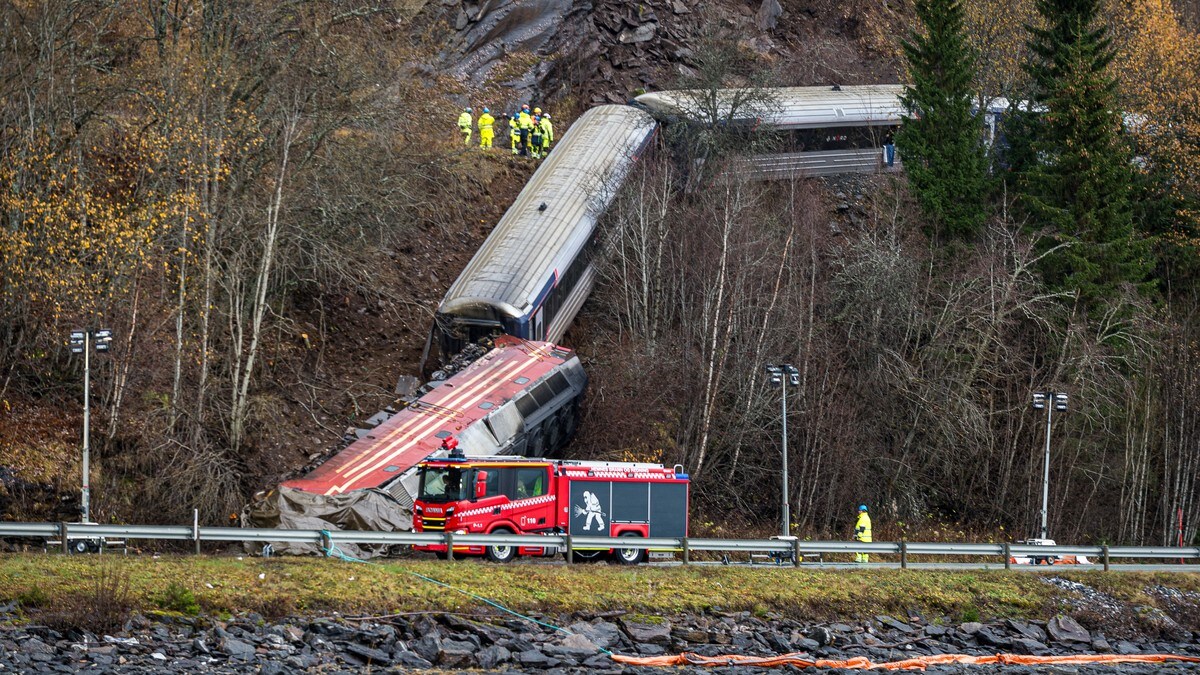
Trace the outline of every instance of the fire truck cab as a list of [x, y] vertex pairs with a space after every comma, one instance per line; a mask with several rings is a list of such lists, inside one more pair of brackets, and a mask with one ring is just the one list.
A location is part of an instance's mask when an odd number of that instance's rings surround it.
[[[686, 537], [688, 521], [688, 477], [679, 466], [671, 468], [651, 463], [595, 462], [514, 457], [450, 457], [424, 461], [418, 468], [419, 489], [414, 508], [414, 530], [418, 532], [453, 532], [457, 534], [568, 534], [608, 537]], [[496, 562], [507, 562], [518, 556], [550, 556], [566, 551], [557, 546], [455, 546], [454, 555], [483, 555]], [[648, 555], [644, 549], [575, 550], [574, 556], [581, 559], [597, 559], [608, 556], [621, 564], [638, 564]], [[441, 559], [447, 556], [445, 544], [414, 546], [415, 550], [432, 551]]]

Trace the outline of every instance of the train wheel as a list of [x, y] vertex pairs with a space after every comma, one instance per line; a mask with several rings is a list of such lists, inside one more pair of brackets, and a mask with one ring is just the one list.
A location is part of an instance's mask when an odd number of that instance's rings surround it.
[[[616, 548], [613, 553], [613, 562], [624, 565], [634, 565], [642, 563], [646, 558], [647, 552], [645, 549], [635, 548]], [[629, 532], [621, 535], [622, 538], [631, 537], [639, 537], [636, 533]]]
[[548, 453], [556, 453], [560, 448], [561, 443], [564, 440], [562, 431], [563, 423], [563, 418], [560, 413], [546, 422], [546, 448]]
[[[517, 555], [517, 547], [506, 545], [487, 546], [486, 554], [489, 560], [499, 563], [507, 563], [514, 559]], [[505, 528], [499, 528], [490, 533], [493, 534], [512, 534], [511, 531]]]

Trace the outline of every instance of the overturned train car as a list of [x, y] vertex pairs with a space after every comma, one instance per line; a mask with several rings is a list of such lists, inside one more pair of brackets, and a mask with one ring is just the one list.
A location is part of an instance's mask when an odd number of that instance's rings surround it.
[[[553, 344], [499, 336], [490, 351], [447, 379], [430, 383], [428, 391], [370, 419], [378, 423], [316, 469], [262, 495], [244, 511], [242, 522], [247, 527], [305, 529], [357, 529], [390, 531], [411, 529], [413, 500], [417, 489], [416, 465], [423, 460], [443, 456], [442, 440], [453, 435], [472, 455], [518, 455], [540, 457], [556, 454], [570, 439], [578, 426], [580, 402], [588, 380], [575, 353]], [[317, 552], [312, 544], [274, 544], [276, 552], [297, 553]], [[372, 550], [357, 550], [351, 554], [372, 555]]]

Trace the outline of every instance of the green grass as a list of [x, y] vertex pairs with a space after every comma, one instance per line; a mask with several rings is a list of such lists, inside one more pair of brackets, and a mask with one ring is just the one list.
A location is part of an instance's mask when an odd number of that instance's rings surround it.
[[[253, 611], [272, 617], [301, 613], [383, 614], [417, 611], [468, 612], [486, 608], [480, 601], [413, 576], [419, 574], [485, 597], [522, 612], [586, 612], [618, 609], [654, 615], [710, 610], [745, 611], [818, 621], [889, 614], [901, 617], [917, 611], [930, 620], [944, 616], [958, 620], [1008, 617], [1047, 618], [1056, 612], [1063, 592], [1028, 572], [863, 570], [829, 571], [732, 567], [618, 567], [606, 565], [496, 565], [473, 561], [408, 561], [366, 565], [323, 559], [272, 559], [195, 556], [129, 557], [0, 555], [0, 602], [36, 599], [38, 607], [52, 607], [89, 588], [103, 571], [125, 576], [138, 609], [149, 612], [203, 612], [218, 616]], [[1055, 570], [1056, 574], [1088, 583], [1133, 603], [1155, 605], [1142, 589], [1157, 584], [1193, 591], [1200, 590], [1200, 575], [1152, 573], [1084, 573]]]

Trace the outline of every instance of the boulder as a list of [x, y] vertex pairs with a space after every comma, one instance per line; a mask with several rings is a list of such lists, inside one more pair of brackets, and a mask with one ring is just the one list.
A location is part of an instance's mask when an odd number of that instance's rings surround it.
[[538, 650], [535, 649], [522, 652], [516, 655], [515, 660], [525, 666], [532, 668], [546, 668], [555, 665], [556, 661], [550, 657]]
[[995, 630], [988, 626], [984, 626], [974, 634], [976, 639], [981, 645], [986, 645], [1004, 649], [1010, 648], [1012, 644], [1012, 640], [1000, 634]]
[[476, 657], [479, 667], [485, 670], [492, 670], [498, 665], [509, 661], [511, 654], [505, 647], [495, 645], [481, 650], [477, 653]]
[[1044, 630], [1038, 626], [1020, 621], [1009, 619], [1005, 623], [1013, 633], [1017, 636], [1043, 642], [1047, 641], [1047, 636]]
[[380, 666], [384, 666], [391, 665], [392, 661], [390, 654], [381, 650], [372, 648], [358, 643], [348, 643], [345, 648], [347, 652], [365, 661], [367, 665]]
[[250, 661], [255, 657], [255, 647], [247, 642], [231, 637], [227, 637], [222, 640], [221, 645], [221, 650], [234, 659]]
[[646, 23], [632, 29], [624, 29], [618, 36], [618, 41], [623, 44], [633, 44], [651, 41], [655, 36], [657, 31], [657, 23]]
[[881, 615], [876, 617], [876, 621], [880, 623], [884, 627], [908, 633], [915, 630], [912, 626], [896, 619], [890, 616]]
[[607, 649], [612, 647], [620, 641], [621, 635], [620, 629], [616, 625], [606, 621], [601, 620], [594, 623], [578, 622], [568, 627], [569, 632], [584, 636], [598, 647]]
[[820, 626], [814, 626], [808, 630], [807, 635], [812, 640], [819, 646], [825, 646], [831, 644], [834, 639], [834, 634], [830, 629]]
[[650, 643], [662, 645], [669, 645], [672, 633], [672, 624], [664, 619], [651, 620], [650, 618], [631, 618], [627, 616], [621, 619], [621, 625], [632, 641], [636, 643]]
[[1090, 633], [1069, 616], [1061, 615], [1050, 620], [1047, 625], [1047, 629], [1051, 637], [1056, 641], [1065, 643], [1069, 642], [1086, 643], [1090, 643], [1091, 639]]
[[428, 669], [433, 667], [433, 663], [412, 651], [402, 651], [394, 655], [394, 663], [398, 666], [404, 667]]
[[1047, 652], [1048, 648], [1044, 643], [1030, 638], [1019, 637], [1012, 640], [1012, 650], [1020, 654], [1035, 655], [1041, 655]]

